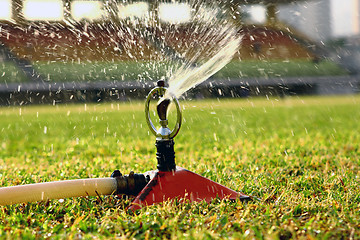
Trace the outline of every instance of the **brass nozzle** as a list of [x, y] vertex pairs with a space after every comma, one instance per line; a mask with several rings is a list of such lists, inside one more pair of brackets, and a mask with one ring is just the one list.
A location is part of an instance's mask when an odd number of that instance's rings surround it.
[[160, 99], [157, 105], [157, 112], [160, 119], [161, 120], [167, 120], [167, 112], [168, 106], [169, 106], [171, 101], [169, 101], [171, 100], [167, 98], [164, 98]]

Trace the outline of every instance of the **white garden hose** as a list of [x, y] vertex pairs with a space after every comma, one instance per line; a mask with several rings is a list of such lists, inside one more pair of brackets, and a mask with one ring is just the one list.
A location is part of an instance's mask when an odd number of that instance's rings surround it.
[[0, 188], [0, 205], [7, 205], [19, 203], [33, 202], [40, 201], [44, 201], [52, 199], [59, 199], [73, 197], [95, 196], [100, 195], [110, 195], [116, 192], [117, 188], [117, 179], [110, 177], [112, 178], [100, 178], [88, 179], [70, 180], [49, 182], [16, 186], [6, 187]]

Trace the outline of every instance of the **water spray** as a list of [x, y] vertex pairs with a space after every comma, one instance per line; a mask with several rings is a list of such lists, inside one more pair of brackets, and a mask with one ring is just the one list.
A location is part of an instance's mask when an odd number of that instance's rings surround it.
[[[119, 170], [115, 170], [109, 178], [100, 178], [57, 181], [0, 188], [0, 205], [6, 205], [29, 202], [44, 201], [74, 197], [80, 197], [106, 195], [129, 195], [136, 196], [129, 209], [137, 209], [143, 206], [149, 205], [175, 199], [193, 202], [200, 201], [204, 201], [209, 202], [216, 198], [223, 199], [250, 199], [250, 197], [235, 191], [183, 168], [176, 166], [175, 162], [174, 139], [179, 132], [182, 120], [182, 114], [179, 102], [175, 96], [167, 98], [164, 97], [167, 90], [164, 81], [158, 81], [156, 87], [151, 90], [147, 97], [145, 104], [145, 114], [146, 120], [151, 132], [156, 138], [155, 144], [157, 151], [156, 155], [157, 161], [157, 169], [141, 174], [136, 174], [132, 172], [128, 175], [122, 175]], [[168, 126], [168, 120], [167, 118], [168, 108], [171, 102], [175, 104], [177, 117], [175, 125], [172, 131]], [[152, 99], [157, 99], [157, 114], [159, 118], [160, 128], [155, 127], [150, 117], [150, 103]]]

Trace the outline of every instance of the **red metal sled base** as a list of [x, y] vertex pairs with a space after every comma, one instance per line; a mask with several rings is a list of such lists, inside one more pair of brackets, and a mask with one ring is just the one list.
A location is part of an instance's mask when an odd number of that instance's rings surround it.
[[216, 198], [225, 199], [250, 199], [250, 197], [241, 193], [237, 192], [215, 182], [183, 168], [177, 167], [175, 171], [169, 172], [157, 171], [152, 179], [137, 196], [130, 207], [133, 210], [141, 208], [143, 206], [150, 205], [173, 199], [183, 199], [193, 202], [205, 201], [209, 202]]

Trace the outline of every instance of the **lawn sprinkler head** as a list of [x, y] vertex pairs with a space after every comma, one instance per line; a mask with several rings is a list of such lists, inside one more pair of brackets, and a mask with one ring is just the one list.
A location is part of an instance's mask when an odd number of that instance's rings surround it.
[[[145, 112], [146, 120], [150, 130], [156, 138], [157, 158], [157, 170], [151, 171], [147, 173], [153, 176], [150, 181], [135, 198], [130, 207], [132, 210], [140, 208], [145, 205], [150, 205], [168, 200], [172, 200], [177, 199], [183, 201], [197, 202], [202, 201], [210, 202], [216, 198], [233, 200], [237, 199], [244, 200], [250, 199], [250, 197], [235, 191], [183, 168], [177, 167], [175, 163], [174, 138], [178, 133], [181, 125], [182, 117], [181, 109], [178, 101], [176, 97], [164, 98], [166, 89], [164, 81], [158, 81], [157, 86], [150, 91], [147, 97], [145, 105]], [[175, 126], [172, 131], [168, 126], [167, 111], [171, 101], [175, 104], [177, 112], [177, 120]], [[158, 98], [157, 107], [157, 114], [159, 118], [160, 128], [156, 128], [151, 120], [149, 112], [150, 101], [155, 98]]]
[[[165, 93], [167, 89], [165, 85], [164, 81], [158, 81], [157, 86], [151, 90], [147, 97], [145, 107], [145, 112], [146, 120], [150, 130], [156, 137], [157, 158], [158, 162], [157, 166], [159, 171], [172, 171], [176, 169], [175, 160], [174, 143], [173, 139], [178, 133], [180, 129], [182, 120], [182, 115], [180, 106], [178, 101], [174, 96], [172, 99], [164, 98]], [[159, 118], [160, 128], [158, 129], [155, 127], [150, 117], [149, 109], [150, 105], [150, 102], [152, 98], [158, 99], [157, 106], [157, 113]], [[177, 112], [177, 120], [175, 126], [172, 131], [168, 126], [168, 122], [167, 115], [168, 108], [171, 102], [174, 102]]]
[[[169, 140], [174, 138], [178, 133], [180, 129], [182, 120], [182, 115], [180, 106], [178, 101], [176, 97], [172, 97], [172, 99], [164, 98], [165, 93], [167, 89], [165, 85], [164, 81], [161, 80], [157, 82], [157, 87], [153, 88], [149, 93], [146, 100], [145, 109], [146, 120], [151, 132], [155, 135], [158, 141], [164, 140]], [[149, 111], [150, 103], [152, 98], [158, 98], [157, 109], [157, 113], [159, 118], [160, 128], [156, 129], [151, 119]], [[169, 106], [172, 101], [175, 104], [177, 113], [177, 121], [172, 131], [168, 126], [167, 111]]]

